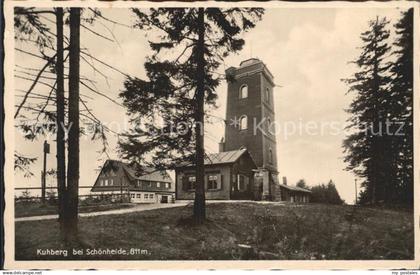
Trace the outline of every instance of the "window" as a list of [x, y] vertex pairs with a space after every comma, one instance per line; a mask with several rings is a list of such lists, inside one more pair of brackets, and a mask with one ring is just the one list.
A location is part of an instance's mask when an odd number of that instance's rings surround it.
[[105, 186], [108, 186], [108, 179], [106, 179], [105, 182]]
[[273, 153], [271, 147], [269, 150], [269, 163], [273, 163]]
[[240, 130], [246, 130], [248, 126], [247, 123], [247, 116], [243, 116], [240, 118], [239, 125]]
[[248, 177], [247, 177], [243, 175], [238, 175], [237, 187], [238, 191], [246, 191], [248, 188], [248, 184], [249, 180]]
[[266, 100], [269, 104], [270, 102], [270, 92], [269, 88], [266, 88]]
[[160, 188], [160, 182], [157, 182], [156, 185], [157, 188]]
[[196, 178], [195, 176], [191, 176], [189, 177], [188, 178], [188, 183], [187, 187], [189, 187], [186, 189], [190, 190], [194, 190], [195, 188]]
[[135, 194], [131, 194], [131, 198], [135, 198]]
[[98, 185], [103, 186], [104, 185], [104, 181], [102, 180], [100, 180], [100, 184]]
[[165, 183], [165, 188], [169, 189], [170, 187], [170, 183]]
[[270, 134], [272, 130], [272, 126], [271, 119], [269, 116], [267, 119], [267, 129]]
[[154, 194], [149, 194], [149, 199], [153, 199], [154, 198]]
[[136, 197], [140, 199], [141, 198], [141, 194], [137, 194], [137, 196]]
[[113, 185], [113, 179], [110, 179], [109, 181], [109, 185]]
[[214, 190], [218, 189], [218, 176], [216, 175], [209, 175], [208, 178], [207, 188], [210, 190]]
[[239, 96], [240, 99], [247, 98], [248, 96], [248, 86], [246, 85], [242, 85], [240, 89]]
[[144, 194], [144, 199], [148, 199], [149, 195], [150, 194]]

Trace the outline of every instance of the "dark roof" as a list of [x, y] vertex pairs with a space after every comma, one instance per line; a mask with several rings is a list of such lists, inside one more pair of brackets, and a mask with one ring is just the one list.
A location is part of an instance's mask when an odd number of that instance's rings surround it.
[[[252, 156], [249, 153], [246, 148], [240, 148], [242, 149], [216, 153], [212, 153], [210, 154], [206, 153], [204, 160], [204, 165], [228, 164], [236, 162], [244, 153], [248, 152], [252, 160]], [[190, 167], [194, 165], [190, 162], [186, 162], [178, 166], [178, 168], [185, 167]]]
[[205, 165], [214, 164], [218, 164], [233, 163], [237, 161], [247, 150], [243, 148], [238, 150], [222, 152], [217, 153], [207, 154], [206, 155], [204, 162]]
[[285, 188], [292, 191], [303, 192], [311, 193], [311, 191], [307, 189], [294, 186], [284, 185], [286, 184], [281, 184], [279, 185], [283, 188]]
[[240, 67], [245, 66], [246, 66], [258, 63], [262, 63], [262, 61], [257, 58], [251, 58], [244, 60], [240, 62]]
[[173, 182], [171, 178], [167, 172], [165, 171], [158, 171], [152, 168], [148, 167], [144, 167], [142, 168], [143, 172], [141, 175], [136, 175], [136, 169], [128, 164], [121, 161], [115, 160], [107, 160], [106, 164], [104, 165], [109, 164], [116, 165], [119, 167], [123, 168], [123, 169], [129, 177], [130, 179], [135, 180], [151, 181], [168, 182], [172, 183]]

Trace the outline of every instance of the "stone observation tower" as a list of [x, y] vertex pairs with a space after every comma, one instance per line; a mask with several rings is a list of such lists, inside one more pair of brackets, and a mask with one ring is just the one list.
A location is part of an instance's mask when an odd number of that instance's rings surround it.
[[275, 199], [277, 191], [275, 187], [278, 182], [277, 156], [276, 155], [277, 150], [274, 124], [275, 118], [273, 96], [273, 89], [274, 87], [273, 76], [264, 63], [255, 57], [241, 62], [239, 67], [231, 67], [226, 70], [226, 77], [228, 81], [225, 135], [221, 142], [219, 147], [220, 151], [226, 151], [237, 150], [241, 148], [246, 148], [252, 156], [258, 168], [255, 174], [255, 181], [260, 180], [262, 183], [262, 199], [267, 199], [271, 200]]

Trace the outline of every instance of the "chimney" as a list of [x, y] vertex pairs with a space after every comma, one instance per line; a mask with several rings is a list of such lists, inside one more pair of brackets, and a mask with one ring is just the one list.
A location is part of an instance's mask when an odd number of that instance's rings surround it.
[[283, 184], [286, 185], [287, 185], [287, 177], [284, 176], [282, 179], [283, 179]]
[[222, 152], [226, 151], [225, 150], [225, 146], [224, 137], [222, 137], [219, 143], [219, 153]]

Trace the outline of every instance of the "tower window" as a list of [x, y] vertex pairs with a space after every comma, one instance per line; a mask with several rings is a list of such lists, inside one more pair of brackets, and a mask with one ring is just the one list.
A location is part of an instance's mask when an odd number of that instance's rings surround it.
[[269, 163], [271, 163], [272, 165], [273, 161], [273, 153], [271, 147], [269, 150]]
[[239, 125], [239, 129], [242, 130], [246, 130], [248, 125], [246, 124], [248, 124], [247, 121], [247, 116], [243, 116], [240, 118]]
[[240, 89], [239, 98], [247, 98], [248, 96], [248, 86], [246, 85], [242, 85]]
[[266, 100], [269, 104], [270, 102], [270, 92], [269, 88], [266, 88]]

